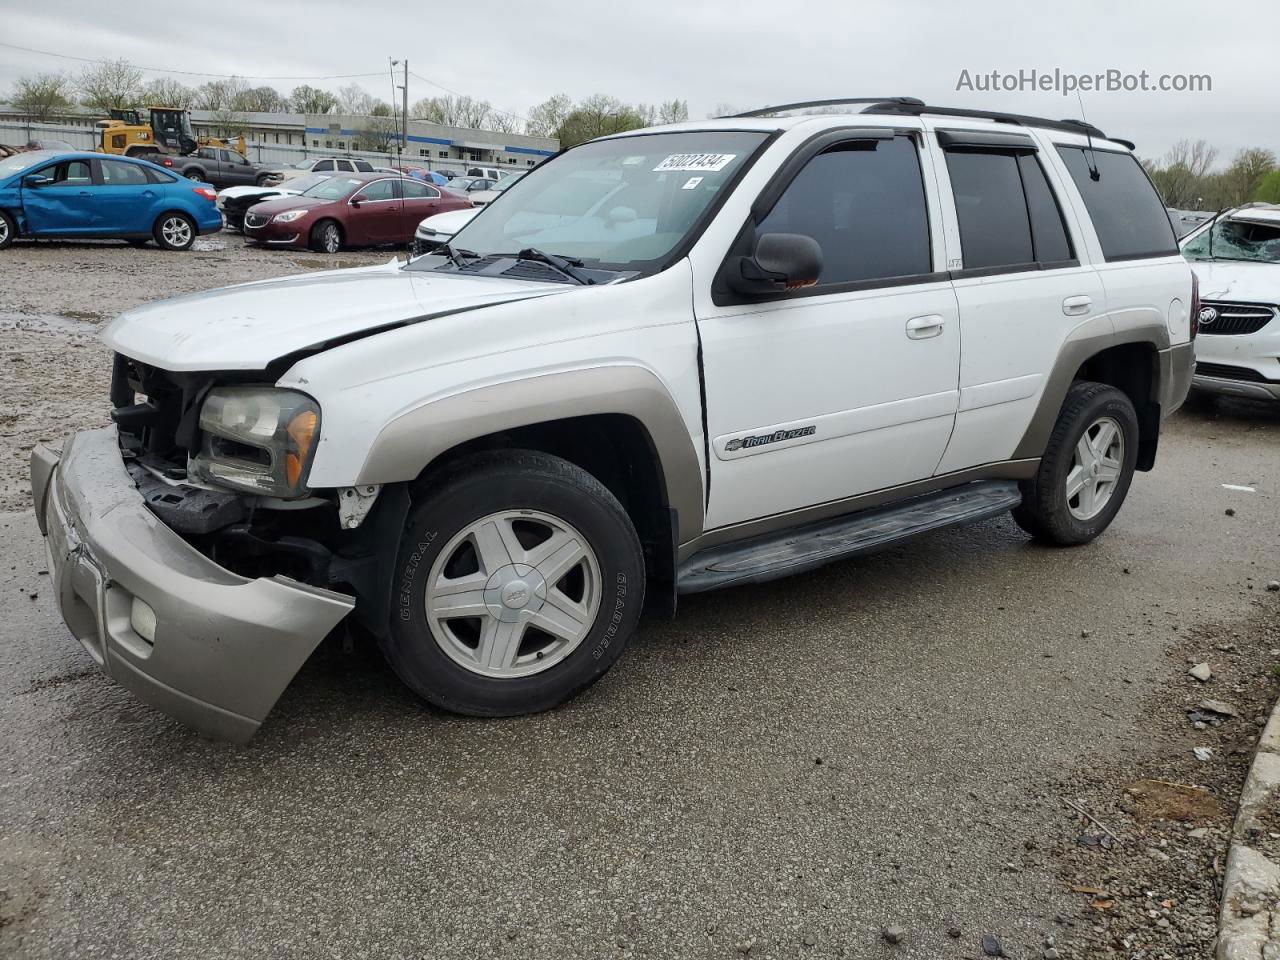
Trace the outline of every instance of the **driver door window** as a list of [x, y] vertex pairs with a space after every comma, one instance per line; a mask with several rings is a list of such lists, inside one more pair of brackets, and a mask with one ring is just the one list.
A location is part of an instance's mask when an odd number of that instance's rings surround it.
[[85, 160], [75, 160], [61, 163], [41, 171], [41, 175], [48, 176], [54, 181], [50, 186], [59, 187], [89, 187], [92, 183], [92, 176], [89, 162]]
[[[930, 210], [937, 207], [932, 174], [926, 179], [919, 143], [912, 137], [853, 139], [815, 150], [758, 222], [748, 221], [743, 232], [749, 239], [773, 232], [810, 236], [821, 248], [823, 261], [819, 284], [762, 301], [735, 299], [699, 303], [697, 319], [703, 345], [711, 455], [708, 527], [718, 527], [827, 504], [858, 494], [932, 477], [945, 449], [957, 415], [960, 338], [956, 300], [947, 274], [935, 272]], [[745, 249], [728, 250], [721, 269], [736, 269]]]

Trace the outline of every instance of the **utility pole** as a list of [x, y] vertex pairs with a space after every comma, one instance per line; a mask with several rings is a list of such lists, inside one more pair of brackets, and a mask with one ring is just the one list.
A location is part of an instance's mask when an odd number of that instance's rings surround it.
[[407, 58], [403, 63], [404, 73], [404, 83], [402, 87], [402, 135], [401, 139], [402, 155], [404, 151], [408, 149], [408, 107], [409, 101], [408, 88], [409, 70]]

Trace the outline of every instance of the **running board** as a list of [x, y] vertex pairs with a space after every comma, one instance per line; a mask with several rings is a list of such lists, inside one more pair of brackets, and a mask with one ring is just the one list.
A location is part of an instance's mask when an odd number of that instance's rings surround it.
[[1016, 481], [980, 481], [912, 499], [890, 507], [871, 509], [798, 528], [707, 549], [694, 555], [679, 567], [676, 586], [679, 593], [696, 593], [729, 586], [763, 582], [820, 567], [832, 561], [867, 552], [922, 533], [995, 517], [1019, 505], [1022, 499]]

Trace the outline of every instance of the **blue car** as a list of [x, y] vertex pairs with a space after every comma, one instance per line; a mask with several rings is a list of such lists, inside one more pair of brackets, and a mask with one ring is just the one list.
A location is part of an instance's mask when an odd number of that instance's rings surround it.
[[37, 151], [16, 154], [0, 161], [0, 250], [20, 238], [120, 238], [140, 247], [152, 239], [165, 250], [189, 249], [197, 235], [215, 232], [222, 228], [222, 217], [216, 206], [216, 193], [210, 186], [178, 176], [155, 164], [142, 160], [87, 152]]

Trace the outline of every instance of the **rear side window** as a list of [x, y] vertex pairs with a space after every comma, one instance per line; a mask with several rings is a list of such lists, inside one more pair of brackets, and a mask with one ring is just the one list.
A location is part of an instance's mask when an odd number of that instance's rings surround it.
[[145, 173], [150, 182], [157, 184], [171, 183], [176, 182], [176, 178], [159, 170], [148, 167], [142, 167]]
[[774, 232], [807, 235], [817, 241], [822, 250], [823, 264], [819, 285], [919, 276], [932, 272], [927, 206], [917, 148], [911, 139], [900, 136], [886, 141], [857, 141], [837, 146], [811, 159], [789, 185], [756, 230], [758, 235]]
[[[1058, 151], [1082, 196], [1100, 241], [1105, 258], [1109, 261], [1173, 255], [1178, 253], [1176, 238], [1167, 212], [1159, 195], [1136, 159], [1131, 154], [1058, 145]], [[1096, 181], [1091, 173], [1091, 162], [1097, 173]]]
[[354, 162], [354, 170], [361, 172], [373, 172], [374, 168], [368, 161], [358, 160]]
[[146, 185], [149, 181], [143, 167], [137, 164], [114, 160], [99, 160], [104, 185]]
[[946, 158], [957, 212], [965, 270], [1043, 265], [1069, 262], [1073, 256], [1059, 207], [1037, 158], [1030, 152], [966, 151], [947, 150]]
[[413, 180], [406, 180], [401, 183], [403, 192], [406, 198], [411, 199], [434, 199], [440, 196], [439, 191], [419, 181]]

